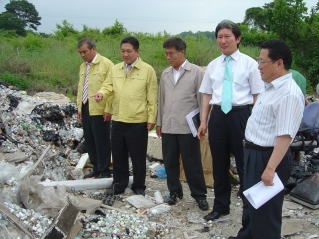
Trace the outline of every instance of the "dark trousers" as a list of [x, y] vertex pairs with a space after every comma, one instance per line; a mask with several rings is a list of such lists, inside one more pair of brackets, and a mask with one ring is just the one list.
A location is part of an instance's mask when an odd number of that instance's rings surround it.
[[230, 153], [233, 153], [236, 161], [236, 166], [240, 181], [240, 189], [242, 189], [243, 165], [243, 149], [242, 140], [244, 139], [244, 135], [246, 124], [251, 112], [250, 108], [246, 108], [239, 110], [232, 110], [226, 115], [221, 109], [212, 109], [208, 126], [210, 147], [213, 160], [213, 167], [214, 189], [215, 195], [213, 211], [220, 212], [228, 212], [230, 209], [231, 184], [229, 179], [230, 157]]
[[125, 123], [116, 121], [112, 121], [112, 126], [111, 137], [112, 145], [113, 167], [113, 182], [114, 192], [119, 193], [124, 192], [129, 182], [129, 155], [132, 161], [133, 169], [133, 183], [131, 186], [132, 191], [139, 190], [145, 190], [146, 164], [146, 157], [148, 136], [147, 123]]
[[[281, 239], [282, 209], [284, 197], [284, 190], [278, 194], [263, 205], [260, 208], [256, 209], [250, 204], [246, 198], [244, 198], [243, 214], [242, 219], [242, 227], [239, 232], [237, 238], [240, 239]], [[244, 161], [245, 165], [244, 176], [244, 182], [243, 189], [245, 190], [261, 181], [261, 176], [268, 162], [273, 150], [262, 151], [248, 148], [244, 148]], [[287, 181], [292, 170], [293, 162], [290, 150], [289, 148], [281, 162], [276, 169], [277, 174], [284, 185]]]
[[191, 191], [191, 195], [195, 200], [206, 199], [206, 195], [207, 191], [205, 182], [201, 160], [200, 146], [198, 138], [193, 136], [192, 134], [168, 134], [162, 133], [162, 145], [163, 159], [167, 176], [167, 185], [171, 195], [175, 193], [182, 194], [182, 186], [179, 179], [180, 173], [180, 167], [179, 158], [181, 153], [183, 166], [187, 182]]
[[111, 155], [110, 129], [110, 121], [106, 122], [103, 121], [103, 115], [99, 115], [89, 116], [89, 107], [87, 102], [86, 104], [82, 106], [82, 122], [86, 149], [87, 149], [90, 161], [94, 167], [93, 170], [102, 174], [108, 174], [109, 170]]

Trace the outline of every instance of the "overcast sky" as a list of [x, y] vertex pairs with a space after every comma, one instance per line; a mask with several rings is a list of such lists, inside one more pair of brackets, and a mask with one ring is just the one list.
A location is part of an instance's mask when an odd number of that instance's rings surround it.
[[[253, 7], [261, 7], [266, 3], [273, 2], [265, 0], [221, 0], [217, 1], [211, 0], [120, 0], [27, 0], [34, 5], [42, 19], [41, 24], [38, 28], [38, 32], [51, 33], [56, 29], [56, 24], [62, 24], [62, 20], [67, 20], [76, 29], [81, 31], [83, 25], [102, 30], [106, 27], [112, 26], [117, 18], [121, 22], [128, 31], [137, 32], [141, 32], [156, 33], [165, 31], [171, 34], [177, 34], [184, 31], [213, 31], [218, 23], [224, 19], [229, 19], [235, 22], [242, 22], [244, 18], [246, 9]], [[4, 7], [10, 0], [0, 0], [0, 12], [6, 11]], [[315, 6], [318, 0], [305, 0], [306, 4], [308, 8]]]

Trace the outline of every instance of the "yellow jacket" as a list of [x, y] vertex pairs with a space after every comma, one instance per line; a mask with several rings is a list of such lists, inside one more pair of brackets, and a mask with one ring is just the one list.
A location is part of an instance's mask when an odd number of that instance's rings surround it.
[[[97, 57], [92, 63], [90, 67], [88, 81], [88, 93], [89, 113], [92, 117], [92, 115], [103, 115], [103, 112], [112, 113], [111, 102], [112, 98], [107, 99], [103, 99], [102, 102], [96, 102], [95, 98], [90, 98], [90, 96], [97, 92], [101, 87], [104, 81], [106, 80], [109, 73], [114, 65], [110, 60], [104, 57], [97, 53]], [[78, 112], [81, 112], [82, 108], [82, 97], [85, 77], [86, 71], [86, 64], [85, 62], [80, 65], [79, 80], [77, 98], [77, 102]]]
[[127, 77], [126, 74], [126, 67], [124, 62], [118, 64], [114, 66], [107, 80], [103, 84], [101, 88], [98, 92], [103, 94], [103, 99], [113, 96], [112, 106], [113, 112], [112, 120], [128, 123], [140, 123], [145, 122], [152, 123], [156, 123], [157, 107], [157, 101], [158, 87], [156, 75], [154, 69], [148, 64], [139, 59], [131, 70]]

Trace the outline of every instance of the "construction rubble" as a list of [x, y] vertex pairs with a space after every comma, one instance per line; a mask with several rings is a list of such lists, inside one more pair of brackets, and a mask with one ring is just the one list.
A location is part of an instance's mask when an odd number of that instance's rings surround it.
[[[153, 143], [149, 144], [158, 151], [150, 156], [147, 161], [148, 170], [146, 181], [146, 196], [135, 195], [128, 187], [122, 195], [115, 197], [109, 205], [103, 204], [105, 188], [111, 187], [112, 178], [92, 179], [83, 180], [83, 176], [92, 169], [84, 144], [82, 125], [77, 119], [77, 109], [75, 103], [71, 103], [66, 96], [43, 92], [31, 97], [24, 92], [12, 89], [0, 83], [0, 238], [45, 238], [49, 239], [112, 238], [181, 238], [190, 239], [197, 238], [220, 239], [235, 236], [241, 225], [242, 201], [237, 197], [238, 185], [234, 185], [231, 201], [231, 214], [226, 217], [213, 221], [206, 222], [203, 218], [209, 211], [204, 212], [199, 209], [195, 200], [191, 197], [187, 183], [182, 182], [185, 197], [173, 206], [169, 206], [162, 202], [168, 194], [165, 177], [156, 175], [156, 169], [162, 167], [162, 161], [154, 159], [154, 155], [161, 157], [159, 146]], [[310, 209], [290, 200], [287, 194], [283, 209], [283, 238], [319, 238], [319, 210]], [[213, 188], [208, 188], [207, 199], [211, 207], [214, 199], [214, 192]]]

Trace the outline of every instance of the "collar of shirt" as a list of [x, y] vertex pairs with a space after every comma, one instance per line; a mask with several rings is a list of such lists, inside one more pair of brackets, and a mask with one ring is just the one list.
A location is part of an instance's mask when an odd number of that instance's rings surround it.
[[[133, 67], [139, 59], [139, 57], [137, 57], [136, 61], [134, 61], [131, 65], [132, 69]], [[128, 66], [127, 62], [126, 64], [125, 62], [126, 68]]]
[[265, 83], [266, 89], [266, 90], [272, 87], [275, 87], [273, 88], [277, 89], [283, 84], [290, 78], [292, 78], [292, 73], [287, 73], [289, 74], [286, 74], [276, 79], [269, 83]]
[[[229, 56], [231, 56], [233, 60], [238, 61], [240, 55], [240, 51], [238, 50], [231, 55]], [[225, 61], [227, 56], [223, 54], [222, 55], [223, 57], [221, 58], [222, 60], [223, 63]]]
[[86, 64], [91, 63], [93, 63], [96, 58], [97, 58], [97, 52], [94, 58], [93, 58], [91, 62], [86, 62]]
[[180, 66], [178, 70], [175, 70], [174, 67], [171, 66], [172, 71], [173, 73], [175, 84], [176, 84], [181, 73], [181, 72], [185, 65], [187, 60], [185, 60], [183, 64]]

